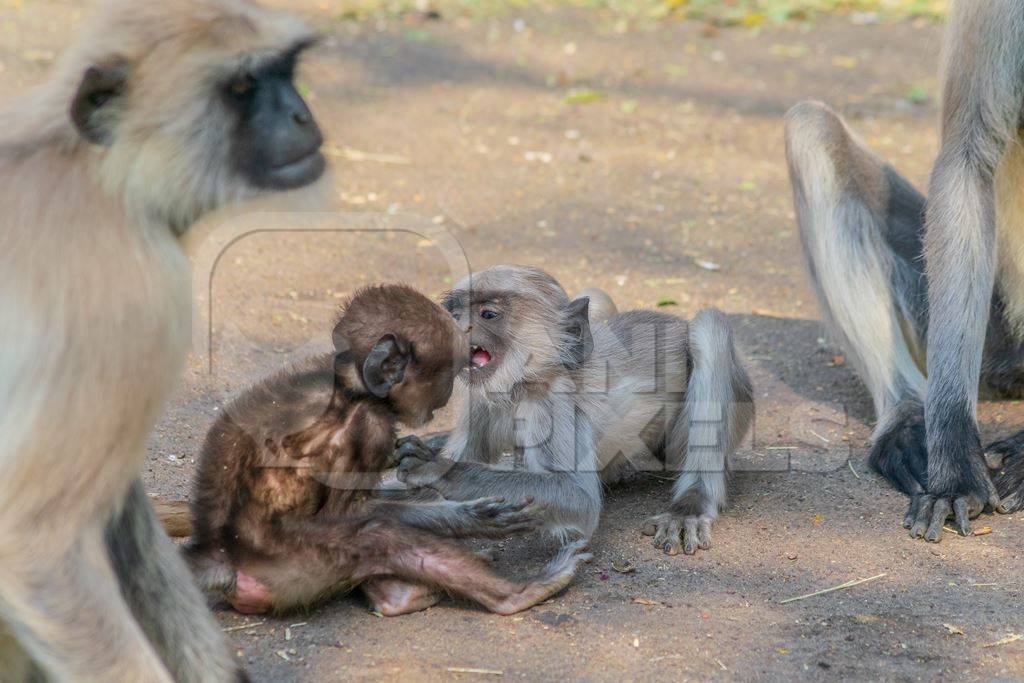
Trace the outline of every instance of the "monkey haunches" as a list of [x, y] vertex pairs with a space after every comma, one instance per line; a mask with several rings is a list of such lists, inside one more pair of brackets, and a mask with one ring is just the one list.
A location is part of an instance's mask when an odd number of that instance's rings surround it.
[[519, 582], [499, 577], [482, 559], [444, 537], [500, 538], [537, 529], [541, 521], [528, 498], [510, 502], [490, 496], [451, 502], [433, 495], [374, 492], [394, 450], [397, 421], [413, 427], [424, 424], [450, 397], [456, 373], [469, 363], [468, 342], [448, 313], [410, 287], [385, 285], [363, 289], [349, 301], [332, 334], [337, 354], [314, 359], [251, 388], [228, 407], [209, 432], [199, 462], [192, 506], [194, 532], [185, 552], [203, 589], [222, 593], [239, 612], [254, 613], [304, 606], [360, 586], [381, 613], [392, 615], [427, 608], [439, 598], [439, 590], [471, 598], [496, 613], [509, 614], [525, 609], [563, 589], [574, 576], [577, 565], [589, 558], [581, 543], [564, 548], [535, 579]]

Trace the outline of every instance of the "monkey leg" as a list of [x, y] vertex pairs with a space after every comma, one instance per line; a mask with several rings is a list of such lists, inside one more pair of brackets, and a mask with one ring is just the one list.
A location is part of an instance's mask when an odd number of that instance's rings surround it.
[[267, 588], [267, 597], [272, 609], [282, 610], [301, 605], [309, 605], [326, 596], [346, 591], [368, 580], [386, 578], [430, 586], [474, 600], [493, 612], [505, 615], [524, 610], [562, 590], [572, 579], [579, 563], [591, 559], [582, 542], [564, 547], [538, 576], [524, 582], [511, 581], [494, 573], [487, 563], [457, 544], [387, 519], [374, 518], [356, 523], [346, 520], [291, 520], [281, 526], [277, 540], [283, 548], [291, 548], [272, 559], [243, 565], [238, 569]]
[[1009, 513], [1024, 509], [1024, 430], [1006, 439], [991, 443], [985, 449], [984, 453], [987, 465], [992, 472], [994, 482], [1000, 497], [1000, 506], [996, 509], [1000, 512]]
[[926, 384], [922, 369], [927, 325], [927, 283], [922, 264], [925, 198], [889, 166], [865, 148], [840, 118], [822, 103], [806, 102], [796, 105], [786, 116], [786, 147], [798, 223], [809, 275], [819, 300], [827, 329], [842, 345], [872, 396], [877, 419], [870, 456], [870, 465], [899, 490], [911, 496], [923, 494], [927, 483], [927, 455], [922, 401]]
[[[719, 310], [709, 309], [698, 313], [689, 325], [688, 354], [693, 361], [682, 409], [670, 427], [664, 450], [666, 466], [678, 473], [669, 510], [646, 521], [641, 533], [654, 537], [653, 544], [673, 556], [681, 550], [687, 555], [710, 548], [712, 525], [727, 502], [728, 459], [746, 434], [753, 419], [753, 397], [750, 379], [738, 360], [727, 317]], [[687, 357], [678, 358], [679, 366], [684, 367]]]
[[382, 577], [368, 580], [360, 586], [376, 611], [385, 616], [397, 616], [424, 610], [436, 604], [441, 599], [441, 594], [429, 587], [393, 578]]
[[87, 525], [70, 548], [60, 555], [43, 555], [38, 544], [18, 549], [5, 548], [0, 553], [6, 560], [0, 568], [0, 618], [41, 670], [46, 680], [73, 681], [141, 681], [170, 683], [173, 679], [131, 611], [110, 563], [100, 526]]
[[164, 532], [142, 488], [141, 482], [136, 481], [130, 489], [120, 514], [108, 523], [106, 531], [106, 544], [111, 562], [120, 582], [123, 595], [133, 613], [176, 681], [219, 681], [236, 680], [240, 675], [222, 632], [210, 613], [178, 551]]
[[410, 536], [406, 530], [393, 527], [389, 529], [373, 531], [374, 540], [394, 550], [384, 558], [385, 563], [395, 575], [436, 585], [441, 589], [476, 601], [494, 613], [508, 615], [527, 609], [559, 592], [569, 584], [575, 574], [578, 564], [589, 560], [590, 556], [585, 550], [585, 542], [578, 542], [565, 546], [537, 577], [523, 582], [513, 582], [494, 573], [485, 562], [471, 552], [451, 543], [416, 534]]

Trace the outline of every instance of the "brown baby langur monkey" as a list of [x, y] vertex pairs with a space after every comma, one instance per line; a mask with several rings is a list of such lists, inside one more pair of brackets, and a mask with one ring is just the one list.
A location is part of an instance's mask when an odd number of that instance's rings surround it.
[[189, 265], [178, 239], [199, 218], [216, 207], [267, 192], [308, 186], [324, 172], [321, 132], [291, 78], [298, 57], [314, 37], [298, 19], [242, 0], [105, 0], [46, 80], [0, 109], [0, 467], [0, 680], [218, 682], [245, 677], [178, 551], [157, 523], [139, 480], [148, 436], [180, 376], [190, 337], [191, 302]]
[[397, 614], [427, 607], [436, 600], [431, 587], [470, 598], [499, 614], [511, 614], [528, 608], [565, 588], [579, 564], [589, 558], [580, 543], [563, 549], [537, 578], [521, 583], [498, 577], [480, 557], [441, 536], [498, 538], [537, 528], [538, 522], [525, 495], [515, 504], [487, 496], [465, 502], [384, 500], [373, 494], [394, 451], [397, 421], [413, 427], [427, 423], [452, 394], [454, 376], [468, 362], [468, 341], [447, 312], [408, 286], [384, 285], [362, 289], [348, 302], [333, 334], [337, 355], [316, 358], [293, 370], [277, 375], [242, 394], [212, 426], [200, 456], [192, 501], [194, 534], [185, 551], [203, 589], [221, 591], [237, 611], [255, 613], [305, 606], [361, 586], [382, 613]]
[[[471, 367], [459, 375], [462, 402], [457, 423], [440, 454], [414, 436], [398, 443], [399, 478], [412, 488], [432, 488], [449, 500], [471, 500], [482, 496], [531, 497], [544, 505], [545, 529], [560, 539], [589, 538], [597, 528], [602, 504], [602, 485], [618, 482], [629, 469], [678, 472], [669, 510], [648, 520], [643, 530], [668, 554], [709, 548], [711, 526], [726, 502], [727, 460], [751, 424], [753, 408], [750, 380], [738, 361], [725, 315], [715, 310], [701, 311], [690, 323], [666, 313], [640, 310], [618, 314], [605, 294], [612, 313], [602, 323], [590, 325], [587, 297], [571, 300], [558, 282], [541, 270], [516, 266], [496, 266], [462, 280], [442, 302], [471, 337]], [[511, 467], [498, 463], [505, 453], [514, 454]]]

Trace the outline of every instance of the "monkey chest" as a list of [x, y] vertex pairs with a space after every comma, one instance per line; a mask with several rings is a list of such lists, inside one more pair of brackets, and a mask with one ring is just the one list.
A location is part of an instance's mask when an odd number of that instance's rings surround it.
[[325, 500], [327, 491], [326, 486], [319, 481], [312, 467], [286, 467], [262, 468], [255, 474], [252, 489], [255, 498], [261, 506], [271, 513], [286, 513], [299, 516], [311, 516], [319, 510]]

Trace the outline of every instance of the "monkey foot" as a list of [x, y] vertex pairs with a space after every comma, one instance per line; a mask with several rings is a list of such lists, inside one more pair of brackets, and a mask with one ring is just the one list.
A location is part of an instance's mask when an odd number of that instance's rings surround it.
[[963, 536], [971, 536], [971, 527], [970, 520], [978, 516], [987, 509], [993, 510], [1001, 507], [999, 497], [993, 484], [986, 478], [987, 487], [983, 494], [972, 492], [956, 496], [938, 496], [928, 493], [911, 494], [908, 509], [903, 521], [904, 528], [909, 529], [909, 533], [912, 538], [922, 538], [926, 541], [935, 543], [940, 542], [947, 519], [952, 517], [956, 531]]
[[236, 571], [235, 586], [233, 592], [225, 597], [236, 611], [243, 614], [262, 614], [270, 611], [271, 605], [269, 589], [256, 579], [241, 571]]
[[567, 586], [575, 575], [580, 564], [590, 562], [593, 556], [588, 550], [587, 539], [582, 539], [563, 546], [557, 555], [548, 564], [538, 578], [525, 584], [520, 591], [493, 605], [487, 605], [492, 612], [507, 616], [527, 609], [558, 593]]
[[688, 555], [694, 554], [698, 548], [704, 550], [709, 549], [711, 544], [711, 528], [714, 518], [707, 515], [684, 515], [679, 513], [667, 512], [648, 518], [640, 532], [646, 536], [653, 536], [653, 546], [662, 550], [669, 555], [677, 555], [681, 550]]
[[1009, 513], [1024, 509], [1024, 432], [1007, 439], [993, 443], [985, 448], [984, 456], [1000, 498], [1000, 502], [996, 510], [1002, 513]]
[[441, 597], [440, 593], [423, 585], [411, 583], [397, 579], [385, 577], [370, 580], [363, 583], [361, 587], [364, 593], [373, 604], [374, 610], [385, 616], [397, 616], [421, 611], [430, 607], [437, 603]]

